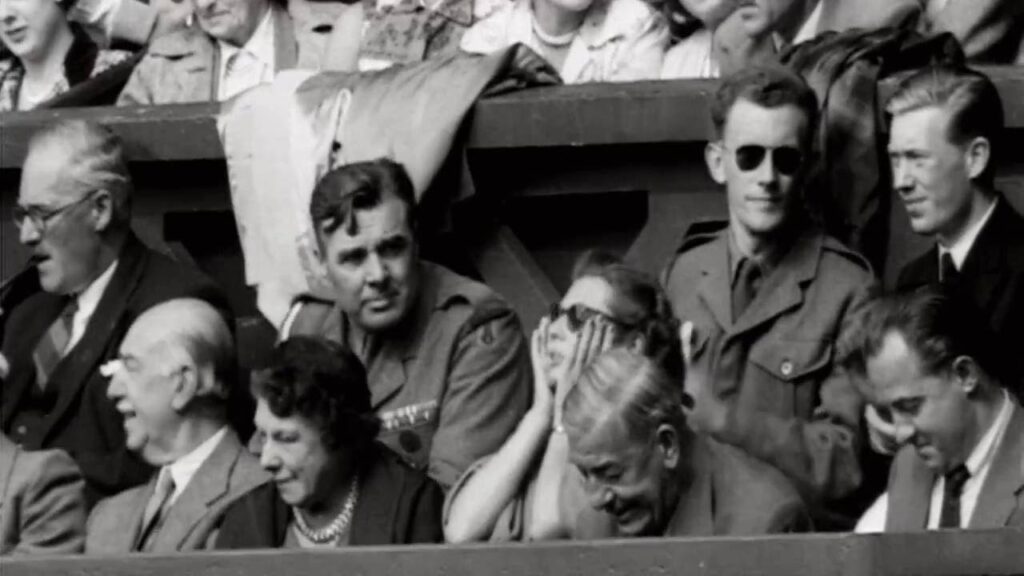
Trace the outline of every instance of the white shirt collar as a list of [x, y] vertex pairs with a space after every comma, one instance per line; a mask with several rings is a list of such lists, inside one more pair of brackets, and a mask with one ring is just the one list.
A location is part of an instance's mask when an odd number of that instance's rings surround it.
[[981, 472], [986, 471], [994, 457], [996, 449], [1009, 426], [1013, 408], [1013, 404], [1006, 390], [1002, 390], [1003, 397], [1001, 406], [996, 418], [966, 460], [964, 464], [970, 473], [972, 478], [980, 479]]
[[[275, 37], [274, 33], [273, 16], [274, 9], [271, 5], [267, 10], [259, 24], [245, 45], [241, 47], [230, 44], [218, 39], [217, 43], [220, 51], [219, 74], [221, 90], [223, 93], [227, 71], [228, 64], [232, 56], [241, 51], [245, 51], [259, 63], [263, 69], [261, 76], [273, 75], [276, 63]], [[258, 80], [268, 80], [266, 77]]]
[[217, 432], [194, 449], [189, 453], [166, 466], [169, 470], [175, 486], [174, 493], [171, 498], [171, 502], [175, 501], [184, 491], [198, 470], [215, 449], [227, 432], [227, 427], [223, 426]]
[[97, 306], [106, 288], [111, 280], [118, 262], [116, 259], [108, 268], [88, 285], [76, 298], [78, 309], [78, 313], [86, 317], [90, 317]]
[[77, 310], [73, 316], [71, 332], [65, 352], [71, 350], [83, 336], [90, 320], [114, 274], [118, 262], [116, 259], [108, 268], [82, 291], [76, 298]]
[[998, 203], [998, 198], [991, 203], [984, 216], [966, 230], [954, 243], [951, 247], [945, 247], [940, 244], [939, 249], [940, 267], [942, 256], [946, 253], [950, 253], [958, 271], [962, 268], [965, 260], [970, 250], [984, 226], [991, 217]]
[[817, 35], [822, 12], [823, 1], [819, 0], [810, 14], [801, 26], [791, 43], [793, 45], [812, 39]]

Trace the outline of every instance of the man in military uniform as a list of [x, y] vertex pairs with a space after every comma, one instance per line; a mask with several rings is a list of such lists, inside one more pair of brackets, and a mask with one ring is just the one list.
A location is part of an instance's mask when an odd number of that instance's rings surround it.
[[788, 475], [811, 506], [819, 528], [840, 527], [852, 519], [835, 513], [839, 500], [851, 494], [861, 485], [860, 449], [862, 401], [851, 382], [834, 367], [833, 344], [843, 324], [866, 299], [874, 280], [867, 261], [811, 225], [802, 210], [802, 189], [817, 111], [815, 95], [798, 76], [780, 68], [749, 68], [723, 82], [711, 107], [718, 138], [706, 146], [706, 161], [713, 179], [727, 188], [729, 223], [692, 226], [665, 272], [664, 281], [675, 312], [681, 322], [690, 368], [686, 389], [695, 401], [689, 418], [692, 427], [771, 463]]
[[402, 165], [383, 159], [341, 166], [324, 176], [312, 194], [310, 210], [325, 267], [336, 289], [336, 303], [331, 307], [309, 303], [292, 308], [281, 335], [321, 334], [350, 346], [367, 367], [374, 407], [383, 422], [381, 440], [414, 466], [425, 469], [443, 487], [448, 488], [472, 462], [497, 450], [517, 424], [530, 403], [531, 373], [527, 349], [518, 319], [508, 305], [491, 289], [439, 266], [419, 259], [416, 237], [416, 210], [412, 185]]

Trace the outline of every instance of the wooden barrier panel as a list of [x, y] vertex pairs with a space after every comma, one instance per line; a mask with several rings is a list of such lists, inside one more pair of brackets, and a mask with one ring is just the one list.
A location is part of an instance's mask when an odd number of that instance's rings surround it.
[[[597, 247], [622, 252], [634, 264], [655, 274], [674, 250], [683, 231], [695, 220], [726, 217], [725, 197], [707, 175], [703, 160], [703, 144], [709, 135], [708, 102], [717, 82], [700, 80], [543, 87], [484, 99], [473, 108], [468, 134], [468, 158], [475, 194], [453, 221], [453, 238], [432, 253], [445, 259], [470, 261], [470, 271], [483, 277], [515, 306], [525, 326], [534, 326], [549, 302], [568, 285], [572, 261], [586, 248]], [[242, 263], [230, 211], [222, 149], [216, 131], [216, 103], [178, 106], [39, 111], [0, 116], [0, 219], [8, 223], [17, 188], [18, 171], [29, 135], [43, 123], [63, 116], [103, 120], [125, 139], [137, 188], [135, 211], [136, 227], [145, 240], [180, 255], [189, 255], [227, 288], [239, 315], [255, 314], [252, 297], [242, 280]], [[998, 183], [1012, 203], [1024, 210], [1024, 156], [1016, 145], [1024, 140], [1024, 68], [986, 68], [1002, 94], [1010, 136]], [[910, 232], [901, 203], [892, 201], [888, 258], [881, 275], [891, 283], [901, 265], [925, 248], [929, 241]], [[0, 277], [8, 278], [27, 258], [12, 225], [0, 229]], [[452, 255], [451, 247], [466, 253]]]
[[269, 550], [246, 552], [110, 557], [65, 557], [49, 559], [0, 560], [0, 571], [5, 576], [316, 576], [324, 575], [423, 576], [661, 576], [672, 574], [699, 576], [875, 576], [928, 575], [939, 576], [1024, 575], [1024, 532], [1009, 529], [1001, 531], [871, 535], [798, 535], [775, 537], [636, 540], [495, 545], [380, 547], [329, 551]]

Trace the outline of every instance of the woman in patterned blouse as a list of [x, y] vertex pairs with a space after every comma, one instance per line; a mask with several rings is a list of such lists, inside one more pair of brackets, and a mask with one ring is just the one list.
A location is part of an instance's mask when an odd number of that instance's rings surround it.
[[99, 49], [80, 28], [67, 20], [66, 14], [74, 0], [0, 0], [0, 36], [4, 49], [0, 61], [0, 112], [33, 109], [76, 86], [131, 58], [130, 52]]

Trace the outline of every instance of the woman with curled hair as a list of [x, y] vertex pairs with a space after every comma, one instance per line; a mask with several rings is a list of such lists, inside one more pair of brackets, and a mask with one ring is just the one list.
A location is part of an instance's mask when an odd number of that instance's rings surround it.
[[431, 479], [400, 461], [397, 456], [375, 442], [380, 424], [372, 409], [365, 371], [353, 353], [340, 344], [320, 338], [296, 336], [277, 345], [268, 368], [256, 374], [253, 387], [257, 402], [255, 423], [261, 446], [261, 464], [274, 479], [239, 499], [227, 510], [216, 544], [216, 548], [329, 548], [345, 546], [397, 544], [441, 541], [442, 535], [439, 522], [443, 493]]
[[654, 277], [630, 268], [611, 255], [594, 252], [585, 254], [575, 266], [571, 287], [532, 334], [531, 357], [534, 374], [534, 404], [499, 451], [473, 464], [449, 492], [445, 506], [444, 525], [446, 540], [455, 543], [474, 541], [538, 540], [571, 537], [576, 533], [573, 522], [583, 501], [579, 478], [568, 465], [566, 440], [561, 428], [561, 403], [582, 368], [601, 352], [614, 346], [622, 346], [648, 358], [681, 381], [683, 369], [676, 324], [664, 293]]
[[[0, 5], [0, 42], [3, 48], [0, 52], [0, 112], [27, 110], [35, 108], [118, 65], [130, 66], [131, 52], [100, 49], [79, 25], [70, 23], [66, 13], [75, 6], [76, 0], [1, 0]], [[127, 78], [125, 72], [108, 93], [89, 104], [113, 103], [112, 95]]]

